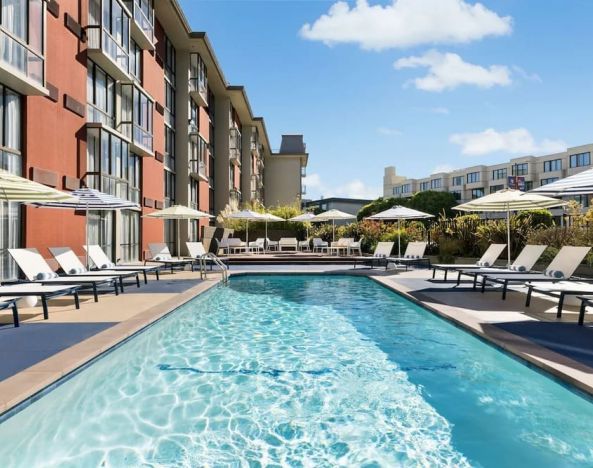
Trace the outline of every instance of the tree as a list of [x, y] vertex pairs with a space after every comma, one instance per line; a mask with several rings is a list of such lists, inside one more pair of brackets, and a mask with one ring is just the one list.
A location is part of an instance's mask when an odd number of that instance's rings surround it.
[[357, 214], [357, 220], [361, 221], [362, 219], [380, 212], [391, 208], [396, 205], [400, 205], [407, 206], [407, 199], [395, 198], [385, 198], [381, 197], [362, 207]]
[[416, 193], [410, 200], [408, 207], [437, 216], [444, 213], [446, 217], [451, 217], [453, 214], [452, 208], [457, 205], [457, 202], [454, 195], [448, 192], [426, 191]]

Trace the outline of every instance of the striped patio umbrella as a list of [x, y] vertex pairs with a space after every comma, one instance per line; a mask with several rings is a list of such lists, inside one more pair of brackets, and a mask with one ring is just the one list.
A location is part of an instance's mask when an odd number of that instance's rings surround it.
[[127, 209], [132, 209], [139, 210], [140, 206], [136, 203], [122, 199], [118, 197], [101, 192], [97, 190], [85, 187], [76, 190], [71, 194], [76, 198], [73, 200], [57, 201], [53, 201], [33, 203], [33, 206], [50, 208], [69, 209], [77, 210], [86, 212], [85, 221], [86, 259], [86, 267], [89, 268], [88, 245], [89, 247], [88, 215], [89, 211], [109, 211]]
[[177, 250], [178, 258], [180, 258], [180, 228], [179, 224], [180, 220], [187, 220], [205, 218], [214, 218], [214, 216], [204, 212], [187, 207], [183, 205], [174, 205], [162, 210], [145, 215], [144, 217], [149, 218], [172, 220], [177, 220]]
[[556, 181], [531, 190], [530, 193], [534, 193], [542, 195], [555, 196], [586, 195], [593, 194], [593, 169], [590, 169], [571, 176], [560, 179]]
[[0, 170], [0, 200], [11, 202], [21, 202], [25, 203], [30, 202], [55, 201], [76, 201], [76, 198], [69, 194], [41, 184], [13, 174], [4, 170]]

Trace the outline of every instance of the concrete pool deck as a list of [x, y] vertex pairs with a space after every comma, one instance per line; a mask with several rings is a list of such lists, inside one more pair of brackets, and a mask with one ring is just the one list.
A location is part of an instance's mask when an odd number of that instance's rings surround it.
[[[219, 283], [221, 275], [209, 272], [207, 279], [201, 280], [198, 272], [185, 271], [161, 275], [161, 281], [151, 280], [140, 288], [128, 286], [124, 295], [104, 294], [96, 304], [89, 296], [83, 296], [80, 310], [76, 310], [71, 300], [59, 299], [50, 302], [49, 320], [43, 320], [41, 309], [20, 307], [21, 328], [12, 328], [10, 312], [0, 313], [0, 354], [5, 358], [0, 361], [0, 413], [5, 412], [39, 392], [194, 297]], [[499, 291], [482, 294], [463, 283], [460, 288], [453, 288], [454, 284], [431, 280], [428, 270], [415, 270], [398, 272], [358, 268], [342, 265], [279, 265], [233, 266], [230, 274], [251, 273], [343, 273], [370, 276], [379, 283], [425, 305], [429, 309], [588, 393], [593, 395], [593, 329], [589, 321], [584, 328], [576, 325], [577, 313], [575, 308], [567, 308], [562, 319], [555, 319], [556, 302], [548, 298], [534, 296], [531, 307], [524, 308], [524, 293], [511, 292], [506, 301], [501, 301]]]

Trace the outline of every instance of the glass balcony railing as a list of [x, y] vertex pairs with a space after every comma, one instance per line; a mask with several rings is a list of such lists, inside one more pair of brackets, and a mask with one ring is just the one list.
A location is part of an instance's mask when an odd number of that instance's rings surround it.
[[132, 139], [135, 144], [142, 147], [146, 150], [151, 153], [153, 152], [153, 135], [148, 131], [138, 125], [134, 124], [133, 127], [133, 135]]
[[197, 99], [198, 104], [204, 107], [208, 107], [208, 88], [207, 79], [204, 77], [198, 77], [194, 78], [189, 78], [189, 90], [191, 95]]
[[135, 2], [131, 2], [134, 3], [133, 14], [135, 22], [142, 31], [150, 40], [150, 42], [154, 42], [154, 28], [153, 24], [151, 20], [143, 9], [138, 6]]
[[45, 85], [44, 76], [44, 57], [30, 49], [27, 45], [11, 35], [3, 29], [0, 29], [0, 41], [1, 59], [3, 63], [14, 69], [29, 79], [37, 83], [41, 86]]
[[129, 76], [129, 55], [125, 48], [120, 44], [103, 28], [97, 25], [90, 25], [87, 29], [87, 33], [88, 49], [93, 50], [101, 50], [128, 78]]
[[93, 123], [99, 123], [105, 126], [115, 129], [115, 118], [104, 111], [98, 108], [91, 104], [87, 104], [87, 121]]
[[190, 160], [189, 164], [190, 168], [190, 172], [191, 174], [195, 174], [204, 179], [204, 180], [208, 180], [207, 169], [206, 163], [202, 161], [196, 160]]

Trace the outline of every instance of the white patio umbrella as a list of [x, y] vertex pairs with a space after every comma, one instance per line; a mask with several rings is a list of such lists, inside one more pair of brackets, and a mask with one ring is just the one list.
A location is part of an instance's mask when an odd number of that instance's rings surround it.
[[171, 220], [177, 220], [177, 253], [179, 259], [180, 257], [180, 248], [181, 250], [180, 241], [180, 220], [187, 220], [205, 218], [214, 218], [210, 214], [181, 205], [173, 205], [173, 206], [142, 216], [146, 218], [151, 218]]
[[72, 209], [81, 211], [85, 211], [85, 234], [86, 248], [86, 267], [89, 268], [89, 262], [88, 249], [89, 243], [88, 220], [88, 215], [89, 211], [109, 211], [127, 209], [134, 209], [139, 210], [140, 208], [138, 204], [127, 200], [92, 189], [84, 187], [73, 191], [72, 195], [76, 198], [72, 201], [65, 200], [61, 201], [54, 201], [34, 203], [35, 206], [49, 208]]
[[268, 222], [277, 222], [286, 221], [285, 219], [270, 213], [264, 213], [263, 216], [265, 219], [265, 237], [266, 239], [265, 246], [267, 250], [268, 225]]
[[332, 240], [336, 241], [335, 240], [335, 220], [349, 220], [356, 219], [356, 216], [351, 214], [340, 211], [340, 210], [333, 209], [328, 211], [321, 213], [313, 217], [310, 221], [313, 222], [323, 222], [332, 221]]
[[[308, 212], [288, 219], [288, 221], [297, 222], [311, 222], [314, 217], [315, 219], [315, 215], [312, 213]], [[306, 230], [306, 234], [307, 240], [309, 237], [309, 229], [307, 224]]]
[[580, 173], [567, 177], [531, 190], [529, 193], [534, 193], [542, 195], [555, 196], [586, 195], [593, 194], [593, 168]]
[[509, 189], [504, 189], [499, 191], [457, 206], [452, 209], [463, 211], [492, 212], [506, 212], [507, 232], [507, 250], [508, 262], [507, 266], [510, 266], [511, 262], [510, 212], [534, 209], [546, 209], [566, 205], [566, 202], [556, 199], [522, 191]]
[[248, 247], [249, 249], [249, 221], [264, 221], [265, 219], [264, 215], [251, 210], [245, 209], [245, 210], [234, 212], [226, 216], [227, 218], [245, 220], [246, 222], [246, 240], [247, 252], [249, 252]]
[[398, 224], [398, 257], [401, 257], [401, 220], [412, 219], [424, 219], [434, 217], [433, 215], [426, 213], [402, 206], [397, 205], [389, 209], [375, 214], [366, 218], [367, 219], [384, 221], [391, 220], [397, 220]]
[[0, 169], [0, 200], [10, 202], [20, 202], [24, 203], [56, 201], [76, 201], [76, 197], [72, 195], [38, 183], [22, 177], [13, 174], [4, 170]]

